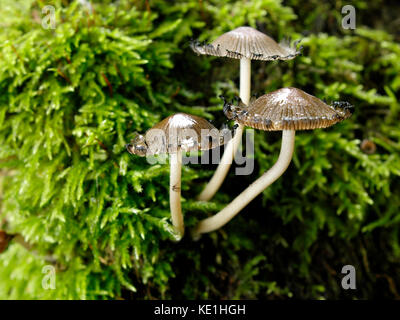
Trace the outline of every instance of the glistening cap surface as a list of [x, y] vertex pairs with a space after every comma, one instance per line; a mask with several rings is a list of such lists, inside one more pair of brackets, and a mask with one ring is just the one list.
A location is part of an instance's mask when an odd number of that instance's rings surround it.
[[194, 52], [201, 54], [240, 59], [244, 57], [255, 60], [285, 60], [292, 59], [300, 53], [295, 47], [291, 48], [289, 43], [284, 43], [278, 44], [271, 38], [265, 34], [250, 27], [239, 27], [220, 36], [210, 44], [202, 44], [198, 41], [194, 41], [191, 43], [191, 47]]
[[350, 117], [352, 106], [346, 102], [334, 102], [332, 106], [328, 105], [321, 100], [297, 88], [283, 88], [262, 96], [250, 103], [248, 107], [237, 107], [229, 103], [225, 103], [224, 112], [227, 117], [236, 121], [246, 126], [266, 131], [287, 130], [306, 130], [329, 127], [334, 124]]
[[170, 153], [175, 153], [179, 150], [187, 151], [206, 150], [222, 145], [226, 142], [221, 132], [205, 119], [200, 117], [183, 113], [177, 113], [166, 118], [147, 131], [145, 135], [139, 135], [126, 146], [129, 152], [140, 156], [161, 154]]

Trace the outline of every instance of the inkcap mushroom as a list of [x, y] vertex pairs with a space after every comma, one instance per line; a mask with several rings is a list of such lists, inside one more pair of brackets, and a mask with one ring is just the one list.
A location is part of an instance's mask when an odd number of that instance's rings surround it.
[[335, 102], [331, 106], [324, 103], [323, 101], [296, 88], [283, 88], [260, 97], [252, 103], [246, 108], [235, 106], [225, 103], [224, 112], [229, 119], [234, 119], [242, 125], [265, 131], [282, 131], [282, 140], [280, 153], [277, 162], [266, 172], [240, 194], [222, 210], [216, 214], [199, 222], [197, 226], [192, 230], [192, 237], [195, 239], [199, 238], [200, 234], [210, 232], [220, 228], [228, 222], [258, 195], [281, 176], [288, 167], [293, 155], [295, 140], [295, 130], [308, 130], [320, 128], [325, 128], [350, 117], [353, 106], [346, 102]]
[[[251, 60], [286, 60], [293, 59], [301, 52], [296, 49], [297, 41], [292, 48], [288, 43], [278, 44], [271, 38], [265, 34], [253, 28], [247, 26], [243, 26], [235, 29], [222, 35], [209, 44], [202, 44], [198, 41], [192, 41], [191, 46], [192, 50], [199, 54], [240, 59], [240, 97], [245, 105], [249, 105], [251, 85]], [[239, 122], [233, 139], [227, 143], [222, 159], [213, 176], [209, 182], [198, 197], [199, 200], [208, 201], [214, 196], [222, 184], [228, 172], [240, 143], [244, 128]]]
[[184, 236], [184, 221], [181, 208], [181, 178], [182, 152], [187, 152], [199, 150], [207, 150], [218, 146], [224, 143], [223, 136], [219, 136], [219, 131], [210, 123], [206, 119], [196, 116], [183, 113], [177, 113], [166, 118], [147, 131], [144, 135], [137, 135], [126, 147], [129, 153], [143, 157], [156, 155], [169, 154], [170, 158], [170, 207], [172, 223], [177, 235], [176, 239], [179, 241]]

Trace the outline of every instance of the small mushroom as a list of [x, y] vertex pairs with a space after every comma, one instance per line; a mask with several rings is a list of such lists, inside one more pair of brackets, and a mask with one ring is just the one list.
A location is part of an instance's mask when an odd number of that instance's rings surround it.
[[[199, 54], [240, 59], [240, 97], [245, 105], [249, 105], [251, 82], [251, 60], [285, 60], [292, 59], [300, 53], [295, 47], [290, 47], [288, 43], [284, 43], [278, 44], [271, 38], [265, 34], [253, 28], [246, 26], [242, 26], [224, 34], [219, 37], [210, 44], [203, 45], [197, 41], [191, 42], [191, 47], [193, 51]], [[227, 145], [221, 161], [212, 178], [198, 197], [199, 200], [207, 201], [210, 200], [221, 186], [227, 174], [240, 143], [244, 128], [243, 126], [239, 124], [234, 137]]]
[[[280, 177], [289, 165], [294, 151], [295, 135], [295, 130], [306, 130], [329, 127], [334, 124], [350, 117], [352, 108], [349, 104], [345, 104], [343, 108], [336, 104], [329, 106], [319, 99], [296, 88], [283, 88], [262, 96], [249, 105], [246, 109], [247, 115], [240, 120], [240, 124], [265, 131], [282, 130], [282, 141], [280, 153], [277, 161], [271, 168], [255, 181], [222, 210], [216, 214], [199, 222], [192, 232], [193, 239], [199, 238], [200, 234], [213, 231], [223, 226], [228, 222], [259, 194]], [[229, 105], [225, 107], [225, 114], [229, 117], [237, 120], [238, 107], [233, 106], [235, 113], [230, 112], [231, 108]]]
[[241, 26], [220, 36], [210, 44], [202, 44], [198, 41], [191, 41], [191, 47], [193, 51], [199, 54], [238, 59], [246, 58], [252, 60], [288, 60], [293, 58], [300, 53], [296, 48], [290, 46], [287, 42], [277, 43], [269, 36], [251, 27], [245, 26]]
[[218, 135], [219, 131], [210, 123], [206, 120], [200, 117], [182, 113], [177, 113], [166, 118], [147, 131], [145, 135], [137, 135], [126, 147], [129, 153], [141, 156], [148, 156], [166, 154], [170, 154], [170, 206], [172, 223], [177, 234], [177, 239], [180, 240], [184, 234], [184, 222], [181, 207], [181, 178], [182, 152], [187, 152], [199, 150], [207, 150], [218, 146], [224, 143], [223, 139]]

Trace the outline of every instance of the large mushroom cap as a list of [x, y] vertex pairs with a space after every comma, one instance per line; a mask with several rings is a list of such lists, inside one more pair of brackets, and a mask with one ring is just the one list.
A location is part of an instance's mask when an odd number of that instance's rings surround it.
[[129, 152], [140, 156], [161, 154], [170, 153], [175, 153], [179, 150], [187, 151], [206, 150], [222, 145], [225, 141], [224, 137], [220, 135], [220, 132], [207, 120], [200, 117], [183, 113], [177, 113], [166, 118], [148, 130], [144, 136], [138, 135], [127, 147]]
[[299, 89], [290, 87], [280, 89], [262, 96], [250, 103], [248, 107], [237, 107], [226, 103], [224, 107], [224, 111], [227, 117], [235, 120], [243, 125], [258, 129], [267, 131], [286, 130], [305, 130], [328, 127], [334, 124], [350, 117], [352, 106], [346, 102], [335, 102], [332, 106], [328, 105], [321, 100]]
[[296, 48], [291, 48], [287, 43], [278, 44], [271, 38], [265, 34], [250, 27], [244, 26], [235, 29], [220, 36], [210, 44], [206, 44], [202, 45], [198, 40], [191, 43], [191, 47], [193, 51], [199, 54], [212, 55], [214, 56], [236, 58], [235, 59], [247, 58], [255, 60], [285, 60], [292, 59], [300, 53]]

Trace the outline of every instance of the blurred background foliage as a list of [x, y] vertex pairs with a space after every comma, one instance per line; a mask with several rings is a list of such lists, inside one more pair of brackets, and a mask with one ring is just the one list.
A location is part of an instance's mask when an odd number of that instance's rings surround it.
[[[246, 1], [216, 0], [186, 0], [174, 2], [161, 0], [78, 1], [0, 0], [0, 230], [16, 237], [0, 253], [0, 299], [103, 299], [203, 298], [214, 299], [331, 299], [400, 298], [400, 191], [400, 131], [399, 122], [400, 62], [399, 3], [395, 1], [351, 1], [357, 12], [357, 29], [344, 31], [341, 26], [343, 1], [258, 0]], [[355, 105], [355, 112], [349, 120], [327, 129], [297, 133], [294, 159], [287, 172], [225, 227], [194, 242], [187, 237], [179, 243], [172, 242], [168, 197], [169, 168], [165, 165], [150, 166], [145, 159], [128, 155], [124, 147], [135, 131], [143, 132], [168, 115], [181, 111], [206, 117], [219, 127], [225, 122], [219, 95], [238, 95], [238, 60], [194, 55], [187, 44], [191, 38], [210, 41], [219, 35], [241, 25], [250, 25], [278, 40], [286, 38], [302, 39], [303, 55], [286, 62], [252, 62], [252, 91], [261, 94], [286, 86], [294, 86], [328, 101], [345, 100]], [[218, 195], [209, 203], [195, 202], [194, 198], [211, 176], [216, 166], [189, 165], [183, 168], [183, 207], [186, 225], [192, 226], [200, 219], [218, 211], [275, 162], [280, 148], [280, 133], [255, 132], [256, 169], [251, 176], [234, 176], [234, 167]], [[341, 290], [341, 268], [347, 264], [354, 265], [357, 271], [357, 290]], [[44, 265], [54, 265], [56, 272], [56, 290], [45, 290], [42, 286]], [[56, 29], [44, 29], [42, 9], [47, 4], [56, 8]]]

